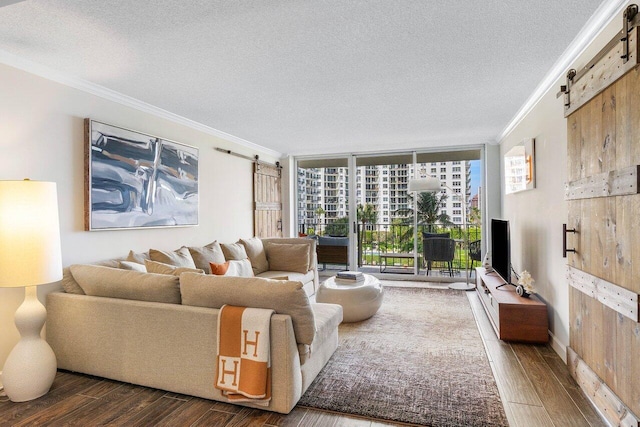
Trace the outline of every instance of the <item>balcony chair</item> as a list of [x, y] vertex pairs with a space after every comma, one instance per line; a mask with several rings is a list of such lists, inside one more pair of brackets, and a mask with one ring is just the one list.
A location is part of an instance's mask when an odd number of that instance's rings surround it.
[[328, 237], [318, 236], [318, 242], [316, 247], [317, 259], [318, 264], [322, 264], [325, 271], [326, 267], [326, 264], [344, 264], [346, 270], [348, 267], [348, 251], [349, 237]]
[[482, 262], [481, 249], [481, 240], [477, 240], [470, 242], [468, 248], [469, 254], [469, 258], [471, 261], [471, 269], [473, 269], [475, 261]]
[[446, 264], [446, 270], [452, 278], [453, 276], [453, 269], [452, 265], [455, 254], [455, 248], [456, 244], [453, 239], [445, 237], [427, 237], [423, 239], [423, 249], [424, 259], [427, 269], [426, 275], [428, 276], [433, 262], [441, 262]]
[[450, 236], [450, 232], [436, 233], [427, 232], [423, 231], [422, 233], [423, 239], [432, 238], [449, 238]]

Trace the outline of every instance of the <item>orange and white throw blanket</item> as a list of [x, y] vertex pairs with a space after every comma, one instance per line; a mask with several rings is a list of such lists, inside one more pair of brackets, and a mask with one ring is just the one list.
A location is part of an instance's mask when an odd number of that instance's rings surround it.
[[217, 369], [215, 387], [221, 390], [226, 397], [232, 402], [251, 402], [267, 406], [271, 397], [270, 340], [269, 332], [270, 328], [270, 319], [275, 310], [224, 305], [220, 310], [218, 320], [218, 344]]

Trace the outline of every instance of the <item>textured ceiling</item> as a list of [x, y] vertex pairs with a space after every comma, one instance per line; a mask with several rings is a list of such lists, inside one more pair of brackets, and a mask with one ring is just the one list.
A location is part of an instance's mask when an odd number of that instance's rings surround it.
[[354, 152], [464, 145], [494, 141], [600, 4], [600, 0], [488, 0], [465, 2], [446, 0], [338, 0], [220, 1], [120, 0], [98, 1], [76, 0], [31, 0], [0, 7], [0, 50], [115, 91], [275, 151], [292, 154]]

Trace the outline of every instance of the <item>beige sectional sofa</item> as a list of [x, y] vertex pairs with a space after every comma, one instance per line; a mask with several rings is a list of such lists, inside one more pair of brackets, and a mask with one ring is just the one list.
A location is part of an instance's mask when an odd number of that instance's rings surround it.
[[[95, 265], [76, 265], [65, 269], [64, 292], [54, 292], [47, 296], [47, 338], [57, 356], [58, 368], [220, 401], [228, 401], [214, 386], [218, 313], [221, 306], [226, 304], [275, 309], [270, 326], [271, 339], [272, 398], [267, 408], [249, 402], [242, 405], [284, 413], [289, 413], [338, 346], [338, 326], [342, 319], [342, 309], [339, 305], [311, 303], [307, 295], [314, 293], [317, 285], [317, 268], [315, 264], [315, 242], [307, 239], [266, 239], [262, 241], [266, 258], [257, 259], [256, 248], [261, 245], [253, 239], [244, 245], [253, 271], [258, 271], [257, 277], [233, 277], [226, 275], [203, 274], [192, 268], [173, 264], [173, 274], [161, 274], [131, 270], [139, 268], [141, 257], [135, 262], [136, 255]], [[208, 251], [204, 247], [194, 251], [193, 263], [205, 268], [203, 260], [214, 256], [215, 250]], [[299, 253], [291, 258], [291, 254], [306, 247], [293, 245], [307, 245], [309, 265], [305, 266]], [[223, 253], [230, 257], [241, 257], [239, 247], [230, 244]], [[186, 257], [184, 249], [160, 255], [170, 257]], [[149, 260], [146, 265], [154, 268], [154, 263], [169, 264]], [[149, 257], [158, 259], [158, 254], [150, 251]], [[242, 260], [226, 259], [223, 263]]]

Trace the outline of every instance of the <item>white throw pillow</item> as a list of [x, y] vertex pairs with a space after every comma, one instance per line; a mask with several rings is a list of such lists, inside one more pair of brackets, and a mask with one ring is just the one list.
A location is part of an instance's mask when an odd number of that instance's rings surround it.
[[223, 263], [210, 263], [210, 269], [212, 274], [218, 276], [247, 277], [254, 277], [253, 270], [250, 262], [247, 258], [243, 260], [230, 260]]
[[119, 268], [125, 270], [130, 270], [142, 272], [147, 272], [145, 265], [130, 261], [120, 261], [119, 264]]

